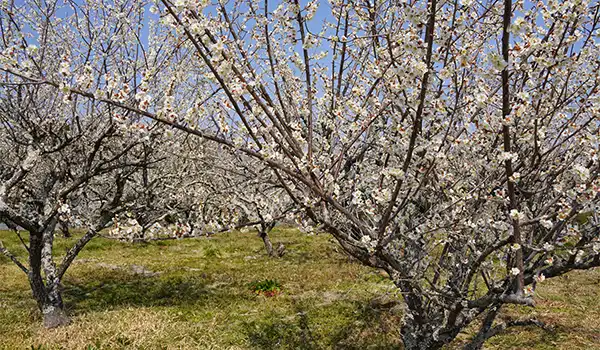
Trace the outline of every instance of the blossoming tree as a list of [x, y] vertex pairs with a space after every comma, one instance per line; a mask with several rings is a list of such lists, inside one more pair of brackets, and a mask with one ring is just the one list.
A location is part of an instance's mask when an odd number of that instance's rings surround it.
[[[27, 253], [27, 262], [23, 262], [0, 244], [0, 252], [11, 259], [27, 276], [34, 296], [43, 314], [45, 327], [54, 327], [69, 322], [64, 312], [60, 288], [61, 281], [72, 262], [87, 243], [103, 229], [109, 225], [114, 215], [125, 208], [125, 204], [133, 199], [122, 195], [131, 176], [145, 162], [137, 157], [140, 140], [132, 140], [120, 134], [101, 106], [95, 112], [87, 111], [88, 115], [81, 115], [73, 109], [45, 87], [36, 86], [28, 87], [19, 86], [14, 88], [6, 86], [2, 91], [0, 134], [2, 138], [0, 149], [3, 155], [0, 165], [2, 180], [0, 184], [0, 221], [13, 229]], [[75, 227], [87, 229], [85, 233], [62, 257], [53, 247], [55, 230], [60, 223], [68, 223]]]
[[[148, 8], [149, 39], [145, 51], [151, 59], [140, 60], [148, 73], [139, 85], [134, 76], [111, 87], [122, 92], [117, 98], [77, 85], [66, 86], [64, 91], [104, 103], [119, 111], [160, 122], [223, 147], [267, 166], [303, 216], [301, 221], [330, 232], [350, 255], [386, 271], [405, 299], [406, 310], [401, 332], [406, 349], [437, 349], [452, 341], [462, 329], [477, 321], [481, 325], [466, 348], [476, 349], [504, 328], [529, 322], [498, 323], [497, 316], [504, 304], [534, 305], [536, 284], [576, 269], [588, 269], [600, 265], [598, 213], [598, 123], [600, 84], [599, 4], [585, 0], [555, 1], [388, 1], [378, 0], [329, 2], [288, 0], [280, 2], [240, 0], [212, 3], [201, 0], [161, 0]], [[24, 82], [59, 86], [45, 74], [15, 64], [3, 69]], [[128, 9], [144, 10], [136, 1], [112, 11], [125, 24], [131, 20]], [[78, 20], [102, 22], [105, 12], [97, 11]], [[148, 98], [147, 84], [158, 91], [160, 98]]]
[[154, 157], [162, 160], [159, 167], [152, 166], [137, 173], [135, 182], [139, 185], [129, 187], [130, 195], [138, 198], [134, 206], [128, 206], [128, 211], [122, 214], [111, 233], [112, 237], [130, 241], [145, 241], [200, 237], [237, 229], [256, 228], [268, 254], [272, 256], [280, 255], [273, 247], [268, 234], [278, 221], [287, 221], [293, 214], [294, 206], [270, 169], [258, 161], [246, 158], [242, 159], [226, 148], [214, 148], [206, 140], [195, 138], [191, 139], [184, 134], [171, 136], [161, 144], [153, 146], [148, 152], [155, 152]]
[[[73, 75], [70, 59], [63, 52], [80, 49], [78, 41], [63, 41], [68, 37], [63, 24], [50, 21], [56, 10], [51, 4], [42, 8], [2, 8], [2, 66], [7, 67], [20, 67], [22, 73], [34, 71], [58, 82], [56, 86], [22, 81], [20, 77], [11, 74], [3, 75], [0, 84], [0, 200], [0, 222], [11, 229], [21, 242], [27, 260], [23, 261], [18, 254], [5, 248], [0, 241], [0, 252], [14, 262], [27, 276], [33, 295], [43, 315], [43, 322], [46, 327], [60, 326], [70, 322], [64, 310], [60, 284], [69, 267], [85, 245], [103, 229], [110, 226], [114, 216], [134, 203], [137, 198], [128, 194], [138, 171], [155, 165], [160, 159], [145, 156], [144, 145], [160, 139], [165, 127], [156, 123], [138, 123], [131, 118], [115, 118], [113, 107], [69, 93], [66, 87], [74, 81], [86, 88], [99, 84], [93, 72], [111, 67], [107, 61], [93, 61], [89, 57], [78, 57], [83, 64], [82, 75]], [[83, 234], [64, 255], [54, 249], [55, 230], [60, 224], [85, 230]], [[37, 26], [44, 34], [38, 38], [39, 46], [26, 43], [30, 33], [22, 28]], [[128, 67], [121, 65], [124, 72]]]

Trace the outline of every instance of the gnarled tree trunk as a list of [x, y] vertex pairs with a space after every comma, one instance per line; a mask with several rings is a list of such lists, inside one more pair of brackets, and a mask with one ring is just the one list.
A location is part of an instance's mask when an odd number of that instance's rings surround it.
[[[65, 311], [59, 286], [59, 279], [56, 275], [55, 267], [51, 257], [52, 239], [54, 224], [44, 232], [30, 232], [30, 251], [29, 258], [30, 268], [28, 273], [28, 277], [33, 295], [43, 316], [43, 325], [47, 328], [54, 328], [68, 324], [70, 321]], [[46, 282], [45, 284], [42, 276], [42, 267], [46, 275]]]
[[70, 319], [67, 315], [65, 311], [63, 302], [61, 294], [58, 286], [52, 286], [51, 290], [47, 294], [45, 301], [41, 305], [41, 310], [43, 317], [43, 323], [44, 327], [49, 328], [54, 328], [66, 325], [70, 323]]
[[270, 240], [268, 233], [272, 230], [276, 223], [272, 222], [266, 223], [262, 221], [258, 228], [258, 235], [263, 241], [267, 254], [272, 257], [280, 257], [284, 255], [285, 249], [282, 243], [279, 243], [278, 249], [274, 251], [272, 243]]
[[426, 325], [410, 322], [401, 328], [401, 336], [405, 350], [434, 350], [441, 349], [444, 343], [435, 339], [432, 327]]
[[274, 256], [273, 247], [267, 232], [266, 231], [261, 229], [260, 231], [259, 229], [259, 236], [263, 241], [266, 251], [269, 256]]

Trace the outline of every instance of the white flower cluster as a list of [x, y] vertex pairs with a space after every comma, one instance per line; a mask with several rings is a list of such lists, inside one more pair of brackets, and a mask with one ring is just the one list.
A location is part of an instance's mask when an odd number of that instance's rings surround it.
[[152, 98], [148, 93], [149, 88], [147, 79], [147, 75], [143, 75], [143, 79], [138, 88], [138, 92], [136, 93], [135, 98], [138, 103], [138, 108], [143, 111], [149, 110], [148, 109]]
[[369, 253], [373, 253], [375, 249], [376, 245], [376, 241], [372, 240], [372, 238], [371, 237], [367, 235], [363, 235], [361, 238], [361, 241], [360, 241], [363, 245], [369, 252]]
[[63, 221], [69, 221], [69, 220], [71, 216], [71, 210], [70, 206], [66, 203], [63, 203], [58, 209], [59, 219]]

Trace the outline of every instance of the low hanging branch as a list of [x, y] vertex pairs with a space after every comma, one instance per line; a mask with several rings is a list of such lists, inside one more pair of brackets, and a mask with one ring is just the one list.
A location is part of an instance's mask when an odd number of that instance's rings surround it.
[[[38, 135], [60, 135], [86, 127], [92, 109], [125, 140], [136, 138], [145, 146], [139, 155], [133, 147], [120, 157], [152, 154], [163, 163], [131, 175], [130, 195], [138, 199], [122, 213], [123, 221], [137, 222], [136, 234], [145, 239], [153, 222], [165, 217], [181, 233], [206, 227], [207, 232], [237, 225], [243, 216], [250, 222], [270, 223], [288, 204], [294, 208], [289, 215], [303, 231], [325, 230], [334, 236], [347, 253], [363, 263], [386, 271], [406, 304], [405, 320], [399, 328], [406, 350], [441, 349], [481, 318], [486, 319], [477, 346], [505, 326], [493, 324], [504, 304], [534, 305], [536, 285], [573, 270], [600, 267], [599, 174], [597, 135], [600, 86], [597, 75], [600, 46], [594, 40], [600, 29], [597, 3], [567, 1], [555, 5], [486, 1], [466, 5], [459, 1], [337, 1], [321, 7], [319, 1], [256, 2], [245, 0], [228, 3], [162, 0], [151, 8], [156, 15], [145, 19], [151, 40], [140, 42], [139, 18], [129, 14], [138, 0], [128, 0], [110, 11], [96, 2], [84, 0], [59, 22], [51, 10], [46, 17], [48, 39], [37, 48], [14, 38], [27, 37], [18, 28], [38, 28], [26, 11], [36, 11], [40, 4], [27, 0], [9, 15], [17, 25], [5, 29], [0, 58], [4, 75], [1, 117], [29, 115]], [[0, 216], [10, 216], [15, 224], [36, 233], [54, 218], [32, 221], [17, 208], [0, 206]], [[22, 143], [14, 142], [19, 151], [8, 150], [11, 173], [1, 177], [29, 180], [17, 170], [27, 151]], [[68, 115], [69, 128], [44, 129], [34, 111], [42, 111], [49, 116]], [[112, 153], [101, 146], [81, 145], [81, 152], [93, 151], [92, 164]], [[44, 91], [33, 106], [18, 94]], [[65, 139], [34, 141], [60, 149]], [[47, 205], [58, 216], [62, 202]], [[16, 137], [13, 130], [3, 128], [7, 141]], [[119, 19], [103, 15], [121, 10]], [[1, 125], [23, 125], [17, 119]], [[73, 10], [93, 13], [92, 19]], [[79, 196], [75, 190], [63, 199]], [[87, 188], [87, 179], [77, 189]]]
[[7, 257], [12, 261], [26, 274], [30, 273], [29, 272], [27, 268], [9, 251], [5, 248], [2, 242], [0, 240], [0, 253], [1, 253]]

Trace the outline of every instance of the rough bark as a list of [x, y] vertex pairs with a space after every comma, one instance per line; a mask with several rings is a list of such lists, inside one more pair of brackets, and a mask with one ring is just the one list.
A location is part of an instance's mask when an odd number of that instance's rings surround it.
[[272, 230], [276, 223], [274, 222], [267, 223], [261, 222], [258, 228], [258, 235], [263, 241], [267, 254], [272, 257], [282, 257], [285, 251], [283, 244], [279, 243], [277, 250], [274, 250], [272, 243], [270, 240], [268, 233]]
[[55, 328], [67, 325], [70, 323], [70, 319], [65, 312], [61, 294], [59, 290], [59, 286], [52, 286], [51, 290], [47, 293], [47, 297], [41, 308], [41, 310], [43, 317], [43, 326], [46, 328]]
[[42, 309], [46, 299], [46, 294], [45, 287], [41, 273], [41, 258], [42, 244], [41, 239], [42, 233], [33, 231], [30, 234], [30, 241], [29, 264], [30, 266], [28, 276], [29, 281], [34, 298], [37, 302], [40, 309]]
[[43, 327], [50, 329], [68, 325], [70, 321], [63, 308], [58, 307], [49, 305], [44, 308], [43, 313]]
[[273, 257], [274, 256], [273, 247], [267, 232], [263, 230], [260, 230], [259, 232], [259, 236], [263, 241], [266, 251], [268, 255]]
[[464, 350], [478, 350], [482, 348], [486, 340], [486, 336], [492, 327], [495, 320], [501, 308], [501, 305], [491, 308], [482, 322], [482, 324], [478, 332], [475, 336], [471, 341], [471, 342], [464, 346]]
[[[43, 239], [44, 233], [35, 231], [30, 233], [30, 252], [29, 259], [30, 267], [28, 277], [33, 295], [43, 316], [43, 325], [47, 328], [53, 328], [65, 325], [69, 323], [69, 319], [65, 312], [61, 294], [59, 287], [59, 281], [55, 273], [55, 268], [54, 264], [47, 260], [48, 249], [51, 249], [51, 243]], [[47, 277], [47, 283], [44, 283], [44, 279], [42, 276], [42, 268], [46, 269]], [[53, 230], [54, 226], [49, 229]]]
[[401, 335], [404, 347], [405, 350], [434, 350], [441, 349], [444, 343], [438, 340], [436, 340], [431, 326], [426, 324], [420, 324], [409, 322], [402, 327], [401, 331]]
[[68, 223], [64, 221], [60, 221], [59, 224], [63, 237], [68, 238], [72, 237], [71, 236], [71, 234], [69, 231]]
[[536, 326], [541, 328], [544, 330], [551, 332], [553, 329], [542, 322], [535, 319], [526, 319], [524, 320], [516, 320], [505, 323], [503, 322], [493, 327], [488, 327], [485, 333], [480, 333], [468, 344], [462, 349], [467, 350], [477, 350], [482, 349], [485, 342], [489, 339], [503, 332], [507, 329], [513, 327]]

